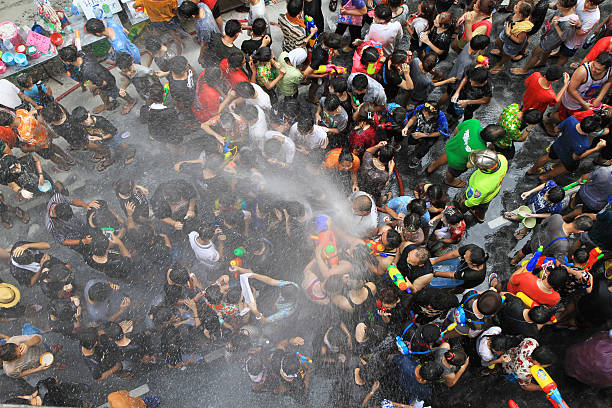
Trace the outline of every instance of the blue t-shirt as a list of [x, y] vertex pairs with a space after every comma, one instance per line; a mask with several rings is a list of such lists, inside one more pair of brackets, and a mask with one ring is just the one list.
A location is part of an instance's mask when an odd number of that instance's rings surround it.
[[422, 400], [425, 400], [431, 397], [432, 391], [428, 385], [420, 383], [416, 377], [415, 370], [418, 365], [416, 361], [412, 360], [409, 356], [397, 354], [392, 357], [391, 359], [398, 369], [397, 377], [400, 388], [405, 395], [409, 398], [414, 398], [416, 397]]
[[[354, 8], [358, 10], [364, 8], [362, 7], [366, 7], [366, 4], [364, 0], [352, 0], [352, 4]], [[342, 7], [346, 6], [347, 3], [349, 3], [349, 0], [341, 0]]]
[[527, 200], [527, 204], [531, 206], [535, 214], [560, 214], [562, 209], [562, 202], [556, 203], [552, 203], [546, 200], [545, 197], [546, 193], [551, 189], [557, 186], [555, 182], [549, 179], [546, 183], [543, 189], [536, 193], [529, 196]]
[[[415, 198], [411, 196], [406, 195], [397, 197], [389, 201], [386, 205], [393, 210], [399, 214], [408, 214], [407, 205]], [[423, 223], [428, 223], [430, 220], [430, 215], [427, 210], [421, 219]]]
[[576, 161], [571, 154], [581, 155], [589, 148], [590, 144], [588, 139], [588, 135], [582, 134], [577, 131], [575, 126], [579, 124], [579, 120], [572, 116], [559, 123], [558, 127], [561, 131], [561, 135], [552, 143], [552, 148], [563, 163], [571, 163]]
[[[39, 94], [38, 87], [35, 83], [31, 90], [23, 90], [24, 94], [28, 96], [34, 100], [38, 105], [41, 105], [41, 95]], [[46, 93], [47, 92], [47, 88], [44, 84], [40, 84], [42, 91]]]

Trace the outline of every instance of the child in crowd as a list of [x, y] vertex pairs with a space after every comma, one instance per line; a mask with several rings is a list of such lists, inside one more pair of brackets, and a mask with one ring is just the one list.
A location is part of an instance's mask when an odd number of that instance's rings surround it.
[[500, 61], [491, 69], [491, 74], [494, 75], [500, 72], [504, 66], [511, 58], [516, 57], [521, 54], [527, 43], [527, 33], [533, 28], [533, 24], [529, 19], [533, 9], [532, 3], [522, 0], [514, 5], [514, 12], [505, 22], [504, 30], [500, 33], [499, 37], [496, 41], [496, 47], [490, 51], [491, 54], [501, 57]]
[[275, 89], [276, 85], [282, 78], [285, 75], [286, 71], [273, 57], [271, 49], [268, 47], [259, 47], [249, 62], [249, 66], [251, 70], [251, 82], [257, 83], [270, 97], [270, 103], [275, 104], [278, 100]]
[[125, 95], [126, 89], [132, 83], [140, 97], [145, 101], [147, 101], [150, 95], [150, 90], [153, 83], [160, 83], [159, 79], [155, 76], [153, 71], [149, 68], [134, 62], [133, 55], [125, 53], [119, 53], [116, 58], [116, 62], [117, 66], [120, 70], [123, 81], [119, 90], [119, 95]]
[[141, 56], [138, 47], [129, 40], [127, 35], [129, 32], [120, 24], [111, 19], [106, 20], [106, 22], [96, 18], [92, 18], [87, 21], [85, 25], [85, 30], [89, 33], [97, 37], [106, 37], [110, 43], [114, 53], [110, 57], [110, 61], [116, 61], [117, 55], [123, 53], [127, 53], [132, 55], [133, 59], [136, 64], [140, 64]]
[[452, 107], [448, 112], [457, 120], [463, 116], [463, 120], [472, 119], [475, 111], [490, 102], [492, 95], [492, 87], [488, 80], [489, 72], [485, 67], [472, 67], [467, 71], [465, 76], [451, 99]]
[[438, 214], [429, 221], [429, 226], [435, 227], [427, 245], [430, 251], [433, 255], [438, 256], [447, 248], [452, 245], [458, 244], [462, 239], [466, 232], [466, 223], [460, 210], [452, 206], [447, 206], [442, 213]]
[[330, 94], [329, 96], [321, 98], [315, 116], [315, 123], [326, 128], [327, 128], [328, 136], [332, 147], [341, 147], [345, 144], [344, 141], [345, 137], [343, 136], [348, 124], [348, 115], [342, 106], [341, 106], [339, 98], [334, 94]]
[[37, 106], [45, 106], [54, 100], [52, 90], [51, 88], [46, 86], [43, 81], [39, 81], [34, 84], [32, 77], [29, 73], [24, 73], [19, 75], [16, 79], [18, 84], [20, 88], [22, 88], [24, 94], [33, 99]]
[[250, 39], [242, 41], [241, 48], [242, 52], [246, 55], [251, 55], [261, 47], [270, 47], [272, 42], [271, 38], [268, 34], [269, 30], [265, 19], [261, 18], [258, 18], [253, 21], [251, 28]]

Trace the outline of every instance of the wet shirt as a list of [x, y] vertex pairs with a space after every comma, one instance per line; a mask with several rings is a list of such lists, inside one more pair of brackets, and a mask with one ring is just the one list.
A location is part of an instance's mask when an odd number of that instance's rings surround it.
[[429, 259], [426, 260], [423, 265], [412, 265], [407, 262], [407, 258], [410, 252], [415, 249], [419, 248], [421, 246], [413, 244], [406, 246], [406, 247], [401, 254], [397, 263], [397, 267], [402, 274], [411, 282], [414, 283], [415, 280], [421, 277], [426, 275], [433, 274], [433, 267]]
[[584, 204], [595, 210], [601, 210], [608, 204], [609, 198], [612, 198], [612, 173], [607, 167], [600, 167], [591, 172], [586, 183], [581, 186], [578, 194]]
[[553, 180], [550, 180], [545, 183], [545, 185], [543, 189], [529, 196], [527, 200], [527, 204], [531, 207], [535, 214], [560, 214], [562, 209], [562, 202], [557, 203], [553, 203], [545, 199], [546, 193], [551, 189], [558, 186]]
[[74, 215], [67, 221], [63, 221], [58, 218], [49, 216], [52, 205], [63, 203], [71, 205], [73, 200], [61, 194], [55, 194], [50, 200], [47, 206], [47, 211], [45, 219], [46, 228], [56, 241], [61, 244], [68, 239], [74, 239], [78, 240], [84, 238], [89, 233], [89, 229], [86, 224], [75, 215]]
[[43, 345], [41, 336], [36, 334], [37, 335], [23, 335], [10, 337], [7, 341], [7, 343], [19, 344], [30, 340], [36, 337], [41, 338], [41, 342], [33, 346], [28, 347], [25, 354], [10, 362], [4, 361], [3, 366], [4, 371], [7, 376], [15, 378], [19, 377], [23, 371], [36, 368], [40, 365], [40, 356], [46, 351]]
[[363, 190], [371, 194], [376, 195], [380, 194], [389, 179], [389, 174], [384, 168], [380, 169], [374, 164], [374, 160], [372, 154], [366, 151], [363, 156], [361, 165], [358, 174], [358, 184]]
[[467, 169], [467, 164], [470, 154], [475, 151], [488, 148], [486, 144], [481, 138], [480, 133], [482, 129], [480, 122], [476, 119], [469, 119], [458, 125], [457, 132], [446, 144], [445, 149], [448, 159], [448, 166], [457, 170], [463, 170]]
[[421, 384], [416, 377], [415, 370], [419, 364], [408, 356], [397, 354], [390, 358], [397, 368], [399, 374], [397, 377], [397, 381], [403, 394], [409, 397], [416, 397], [420, 399], [428, 399], [432, 394], [431, 388], [426, 384]]
[[24, 109], [18, 109], [16, 112], [16, 116], [22, 120], [17, 129], [20, 138], [27, 146], [35, 146], [39, 148], [47, 148], [50, 144], [48, 137], [47, 130], [44, 125], [35, 118], [34, 115]]
[[136, 187], [128, 198], [121, 198], [116, 192], [116, 196], [125, 215], [127, 216], [126, 204], [131, 203], [135, 206], [133, 217], [135, 220], [142, 219], [149, 219], [149, 203], [147, 198], [143, 192]]
[[579, 156], [585, 152], [589, 148], [590, 144], [588, 136], [579, 132], [575, 127], [580, 123], [575, 117], [570, 116], [559, 124], [557, 127], [561, 130], [561, 134], [553, 143], [551, 147], [561, 160], [563, 163], [571, 163], [576, 161], [573, 156], [574, 154]]
[[459, 254], [461, 258], [459, 265], [456, 271], [453, 278], [464, 281], [463, 288], [472, 288], [477, 286], [484, 281], [486, 274], [486, 265], [481, 269], [474, 269], [470, 268], [465, 258], [466, 252], [471, 249], [477, 248], [477, 245], [472, 244], [468, 244], [460, 247], [458, 249]]
[[103, 90], [111, 91], [116, 89], [116, 82], [115, 78], [110, 71], [101, 65], [94, 56], [87, 54], [81, 54], [83, 62], [80, 68], [80, 74], [82, 81], [90, 81], [98, 87]]
[[498, 159], [500, 163], [500, 167], [494, 173], [485, 173], [479, 169], [474, 172], [470, 177], [467, 189], [465, 195], [466, 199], [465, 206], [472, 207], [488, 203], [494, 199], [500, 191], [501, 185], [504, 179], [508, 169], [508, 162], [504, 155], [498, 155]]
[[543, 256], [555, 257], [559, 262], [563, 263], [564, 259], [570, 248], [570, 246], [567, 235], [563, 229], [563, 217], [559, 214], [555, 214], [545, 219], [541, 224], [536, 225], [531, 239], [530, 240], [532, 253], [536, 252], [539, 246], [543, 246]]

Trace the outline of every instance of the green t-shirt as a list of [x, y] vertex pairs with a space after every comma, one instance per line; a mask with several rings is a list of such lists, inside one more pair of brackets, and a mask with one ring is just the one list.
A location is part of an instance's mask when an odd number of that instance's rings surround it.
[[508, 169], [508, 161], [503, 155], [499, 154], [498, 159], [500, 162], [500, 166], [498, 170], [493, 173], [485, 173], [480, 170], [476, 170], [471, 176], [469, 180], [468, 187], [466, 191], [466, 198], [465, 205], [468, 207], [472, 207], [487, 203], [494, 199], [498, 193]]
[[280, 94], [286, 96], [292, 96], [296, 93], [298, 85], [302, 82], [303, 76], [300, 70], [292, 66], [285, 61], [285, 57], [289, 56], [287, 52], [282, 52], [280, 55], [278, 60], [281, 65], [286, 71], [285, 75], [281, 78], [277, 84], [277, 88]]
[[445, 150], [448, 160], [448, 166], [456, 170], [466, 170], [469, 156], [472, 152], [487, 148], [486, 144], [480, 137], [480, 133], [482, 129], [480, 122], [476, 119], [470, 119], [463, 122], [457, 126], [457, 133], [446, 143]]

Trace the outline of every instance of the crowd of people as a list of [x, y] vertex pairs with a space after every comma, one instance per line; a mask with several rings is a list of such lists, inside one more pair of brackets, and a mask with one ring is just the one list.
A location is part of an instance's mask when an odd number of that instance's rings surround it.
[[[5, 375], [15, 380], [3, 403], [92, 407], [88, 383], [118, 376], [127, 380], [153, 370], [180, 369], [205, 361], [206, 352], [223, 346], [228, 364], [241, 367], [256, 393], [286, 394], [307, 407], [313, 372], [332, 381], [330, 407], [442, 407], [435, 390], [460, 386], [463, 373], [517, 383], [517, 393], [543, 390], [534, 370], [563, 366], [566, 375], [595, 388], [611, 387], [612, 257], [612, 172], [611, 107], [612, 20], [600, 14], [601, 0], [511, 1], [505, 7], [492, 0], [423, 2], [344, 0], [287, 0], [277, 22], [269, 21], [264, 0], [249, 0], [247, 22], [221, 18], [218, 1], [137, 0], [133, 7], [146, 9], [153, 32], [134, 44], [119, 24], [90, 18], [84, 29], [109, 41], [113, 71], [88, 52], [69, 45], [58, 51], [67, 74], [102, 104], [90, 111], [82, 106], [67, 107], [55, 99], [50, 86], [24, 73], [14, 83], [0, 79], [0, 184], [11, 188], [17, 205], [9, 205], [9, 188], [0, 193], [0, 216], [4, 229], [32, 219], [19, 203], [42, 198], [46, 205], [41, 220], [49, 234], [36, 241], [20, 239], [1, 253], [15, 282], [0, 283], [0, 320], [24, 324], [21, 332], [1, 334], [0, 357]], [[526, 242], [506, 260], [493, 260], [468, 230], [486, 221], [489, 204], [505, 189], [504, 178], [515, 160], [516, 146], [538, 131], [550, 136], [550, 143], [529, 144], [541, 155], [525, 173], [525, 183], [537, 183], [501, 216], [503, 222], [520, 224], [513, 237]], [[166, 158], [150, 168], [173, 159], [169, 179], [148, 188], [124, 174], [111, 183], [115, 198], [81, 201], [53, 174], [83, 167], [72, 157], [86, 151], [97, 172], [139, 160], [139, 147], [155, 144]], [[508, 69], [511, 86], [524, 88], [522, 100], [505, 100], [493, 123], [483, 123], [473, 115], [493, 111], [491, 79]], [[61, 380], [65, 362], [54, 358], [65, 344], [78, 344], [89, 373], [81, 373], [82, 384]], [[129, 144], [130, 130], [103, 115], [118, 108], [123, 116], [135, 109], [147, 132], [140, 144]], [[108, 389], [111, 408], [158, 406], [159, 396], [131, 397], [126, 390]], [[593, 335], [559, 355], [542, 334], [550, 330]], [[184, 56], [191, 23], [195, 28], [199, 68]], [[277, 57], [272, 51], [271, 23], [282, 31], [282, 51]], [[321, 7], [337, 13], [336, 28], [326, 26]], [[60, 246], [75, 252], [83, 261], [65, 263]], [[25, 288], [41, 289], [34, 303], [20, 296]], [[510, 263], [512, 274], [492, 268], [493, 261]], [[420, 183], [406, 185], [401, 174], [419, 174]], [[309, 321], [309, 335], [297, 335], [296, 323]], [[62, 336], [59, 345], [45, 344], [48, 331]], [[569, 62], [582, 47], [590, 49], [582, 60]], [[445, 60], [453, 61], [449, 73], [436, 66]], [[83, 280], [82, 269], [92, 271], [96, 279]], [[579, 181], [563, 188], [568, 176]]]

